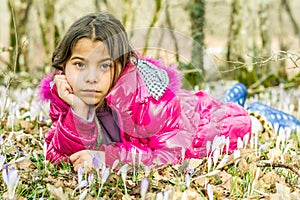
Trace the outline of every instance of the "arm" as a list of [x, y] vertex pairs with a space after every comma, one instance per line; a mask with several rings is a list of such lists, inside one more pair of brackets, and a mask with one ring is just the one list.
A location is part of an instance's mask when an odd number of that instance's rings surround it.
[[63, 160], [67, 161], [67, 157], [71, 155], [76, 152], [93, 147], [96, 142], [97, 138], [97, 129], [96, 124], [94, 120], [90, 120], [88, 121], [83, 119], [74, 112], [69, 105], [62, 100], [58, 95], [57, 87], [55, 83], [51, 89], [52, 97], [50, 105], [50, 116], [53, 124], [51, 128], [46, 137], [46, 141], [48, 146], [47, 150], [47, 154], [46, 158], [54, 163], [59, 163]]

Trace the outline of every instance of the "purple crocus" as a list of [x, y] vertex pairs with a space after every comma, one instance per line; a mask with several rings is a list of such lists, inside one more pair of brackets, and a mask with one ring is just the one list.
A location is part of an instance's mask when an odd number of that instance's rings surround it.
[[16, 170], [14, 166], [13, 166], [8, 170], [3, 170], [2, 172], [2, 176], [5, 183], [8, 189], [8, 195], [9, 199], [13, 199], [15, 195], [15, 191], [18, 185], [19, 179], [18, 171]]
[[100, 164], [102, 163], [102, 158], [100, 154], [101, 153], [96, 153], [93, 157], [92, 161], [95, 169], [96, 169], [96, 170], [100, 168]]

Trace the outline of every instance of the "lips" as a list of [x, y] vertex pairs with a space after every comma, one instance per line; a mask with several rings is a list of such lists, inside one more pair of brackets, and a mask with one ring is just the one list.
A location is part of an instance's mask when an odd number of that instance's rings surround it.
[[100, 93], [100, 91], [99, 90], [91, 89], [86, 89], [82, 90], [82, 92], [93, 93]]

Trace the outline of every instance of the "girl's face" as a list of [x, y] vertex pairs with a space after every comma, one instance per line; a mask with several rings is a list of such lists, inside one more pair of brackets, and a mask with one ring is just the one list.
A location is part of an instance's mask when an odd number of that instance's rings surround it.
[[73, 93], [77, 96], [88, 105], [92, 105], [97, 104], [104, 99], [107, 93], [110, 88], [113, 75], [115, 69], [113, 65], [113, 62], [109, 54], [107, 47], [103, 42], [99, 41], [93, 41], [87, 38], [83, 38], [78, 40], [72, 50], [71, 58], [66, 62], [65, 70], [65, 74], [68, 82], [73, 89]]

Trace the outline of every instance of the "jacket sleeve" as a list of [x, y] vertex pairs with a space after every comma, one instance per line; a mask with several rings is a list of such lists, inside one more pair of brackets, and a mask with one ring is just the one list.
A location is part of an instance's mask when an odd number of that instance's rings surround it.
[[60, 164], [61, 160], [67, 161], [68, 157], [74, 153], [81, 150], [93, 148], [96, 143], [98, 133], [97, 132], [97, 126], [95, 120], [87, 121], [82, 119], [75, 114], [69, 106], [58, 97], [57, 92], [55, 84], [51, 89], [52, 94], [53, 98], [51, 99], [50, 106], [50, 117], [52, 121], [52, 126], [47, 134], [46, 138], [47, 148], [47, 152], [46, 159], [51, 161], [52, 163], [56, 163]]

